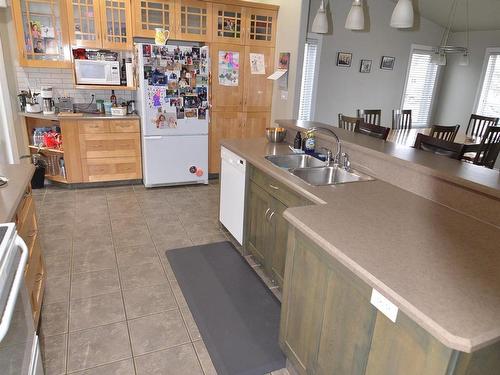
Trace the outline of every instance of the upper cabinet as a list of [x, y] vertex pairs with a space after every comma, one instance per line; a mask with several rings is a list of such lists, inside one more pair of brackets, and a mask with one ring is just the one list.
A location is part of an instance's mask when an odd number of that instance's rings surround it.
[[256, 8], [247, 8], [246, 20], [247, 19], [246, 45], [256, 45], [274, 47], [275, 41], [277, 22], [277, 11], [273, 10], [260, 9]]
[[176, 31], [176, 39], [190, 41], [203, 41], [207, 42], [211, 40], [212, 20], [212, 3], [196, 0], [177, 0], [176, 5], [176, 11], [179, 17], [177, 30]]
[[71, 0], [68, 5], [68, 21], [70, 33], [70, 40], [72, 45], [76, 46], [94, 48], [101, 48], [102, 44], [101, 37], [101, 28], [100, 17], [99, 0]]
[[239, 6], [235, 6], [215, 3], [213, 6], [213, 36], [212, 38], [214, 42], [223, 42], [237, 44], [244, 44], [245, 39], [244, 35], [245, 29], [245, 8]]
[[78, 47], [99, 48], [103, 48], [117, 50], [128, 50], [132, 49], [133, 35], [132, 36], [131, 5], [129, 0], [72, 0], [68, 2], [68, 20], [71, 44]]
[[12, 2], [12, 8], [14, 20], [16, 27], [16, 32], [19, 54], [20, 65], [30, 67], [52, 67], [57, 68], [68, 67], [70, 64], [70, 55], [68, 45], [67, 36], [66, 23], [61, 21], [66, 11], [65, 6], [65, 2], [61, 0], [18, 0]]
[[155, 29], [160, 28], [164, 30], [169, 30], [170, 34], [170, 39], [176, 39], [177, 21], [175, 5], [175, 0], [152, 0], [148, 1], [140, 0], [133, 0], [134, 8], [134, 36], [140, 37], [153, 38], [155, 37]]

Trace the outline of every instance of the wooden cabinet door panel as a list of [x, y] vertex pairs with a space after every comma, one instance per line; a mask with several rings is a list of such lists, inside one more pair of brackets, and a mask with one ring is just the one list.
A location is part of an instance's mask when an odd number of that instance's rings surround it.
[[220, 139], [236, 139], [241, 138], [242, 130], [242, 117], [240, 112], [212, 112], [211, 117], [211, 121], [209, 129], [209, 173], [219, 173], [220, 167]]
[[139, 121], [137, 120], [110, 120], [109, 123], [109, 128], [110, 132], [115, 133], [138, 133], [140, 132]]
[[265, 129], [270, 126], [270, 112], [250, 112], [244, 114], [245, 118], [243, 124], [243, 129], [242, 138], [260, 138], [265, 136]]
[[176, 17], [175, 0], [133, 0], [134, 18], [134, 36], [140, 37], [153, 38], [155, 37], [155, 27], [170, 31], [169, 39], [176, 39]]
[[105, 48], [117, 50], [131, 50], [133, 38], [132, 33], [131, 10], [131, 5], [129, 0], [101, 0], [100, 4], [102, 41], [102, 47]]
[[82, 159], [83, 180], [86, 182], [113, 181], [118, 180], [125, 180], [138, 179], [142, 178], [141, 163], [141, 159], [132, 157], [121, 157], [119, 158], [106, 158]]
[[211, 41], [212, 34], [212, 3], [198, 0], [177, 0], [176, 5], [176, 12], [178, 16], [176, 35], [177, 39], [189, 41], [200, 41], [207, 42]]
[[247, 212], [247, 249], [254, 257], [256, 261], [262, 265], [266, 266], [266, 260], [269, 259], [268, 253], [270, 245], [269, 230], [270, 225], [267, 218], [272, 208], [272, 197], [255, 183], [250, 182], [248, 197]]
[[114, 157], [140, 157], [141, 153], [140, 138], [139, 134], [133, 133], [110, 133], [106, 134], [84, 134], [80, 135], [80, 142], [81, 158], [84, 159]]
[[[213, 112], [222, 111], [241, 111], [243, 107], [243, 94], [245, 71], [245, 66], [244, 57], [245, 47], [240, 45], [231, 44], [211, 43], [212, 75], [212, 102]], [[229, 56], [229, 52], [232, 52], [233, 60], [236, 64], [236, 58], [235, 54], [237, 54], [239, 63], [238, 76], [238, 85], [230, 86], [223, 85], [219, 83], [219, 76], [227, 73], [219, 67], [219, 58], [223, 58], [223, 56]]]
[[78, 121], [78, 125], [79, 131], [80, 134], [103, 133], [108, 133], [109, 131], [109, 126], [108, 122], [101, 120], [81, 120], [83, 121]]
[[271, 279], [281, 287], [283, 286], [283, 282], [285, 269], [285, 265], [287, 250], [288, 228], [288, 222], [283, 218], [283, 214], [287, 207], [276, 199], [273, 199], [273, 206], [272, 210], [274, 213], [270, 220], [272, 224], [273, 235], [272, 248], [272, 252], [270, 256]]
[[[250, 65], [245, 69], [244, 92], [244, 100], [243, 105], [244, 111], [252, 112], [259, 111], [271, 111], [273, 91], [273, 81], [266, 78], [274, 71], [274, 60], [275, 50], [274, 48], [258, 46], [245, 46], [245, 57], [244, 61]], [[265, 70], [265, 74], [252, 74], [250, 54], [261, 54], [264, 56]]]
[[213, 22], [213, 36], [212, 38], [213, 42], [217, 42], [237, 44], [244, 44], [245, 39], [244, 35], [245, 31], [245, 8], [237, 6], [213, 3], [213, 14], [212, 18]]
[[68, 20], [70, 39], [72, 46], [94, 48], [102, 48], [100, 13], [100, 0], [71, 0], [68, 5]]
[[253, 8], [247, 8], [247, 20], [246, 43], [248, 45], [256, 45], [274, 47], [277, 23], [277, 11]]

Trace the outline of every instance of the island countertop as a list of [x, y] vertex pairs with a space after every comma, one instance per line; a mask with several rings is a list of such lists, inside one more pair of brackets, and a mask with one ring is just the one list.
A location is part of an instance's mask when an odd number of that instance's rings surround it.
[[371, 287], [377, 289], [414, 321], [448, 347], [465, 352], [473, 352], [500, 340], [500, 229], [379, 180], [331, 186], [313, 187], [286, 171], [277, 167], [265, 159], [266, 155], [290, 153], [286, 144], [271, 144], [262, 139], [242, 140], [222, 140], [222, 145], [244, 158], [251, 164], [280, 181], [293, 190], [312, 200], [316, 205], [286, 209], [284, 216], [289, 222]]
[[0, 164], [0, 175], [7, 177], [9, 180], [7, 184], [0, 188], [0, 223], [10, 222], [13, 218], [29, 183], [33, 175], [35, 168], [32, 164]]

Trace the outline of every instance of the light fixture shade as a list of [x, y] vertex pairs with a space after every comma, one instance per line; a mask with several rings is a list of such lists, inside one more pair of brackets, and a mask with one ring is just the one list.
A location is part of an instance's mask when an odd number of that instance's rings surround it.
[[393, 12], [390, 23], [390, 26], [394, 28], [412, 28], [414, 24], [414, 11], [413, 6], [411, 0], [399, 0]]
[[324, 6], [324, 2], [322, 1], [319, 9], [318, 10], [313, 22], [311, 30], [314, 33], [322, 34], [326, 34], [328, 31], [328, 21], [325, 8]]
[[345, 28], [349, 30], [363, 30], [365, 27], [364, 12], [362, 4], [362, 0], [354, 0], [346, 20]]
[[433, 53], [431, 57], [430, 63], [432, 64], [436, 64], [436, 66], [439, 62], [439, 58], [441, 56], [437, 53]]
[[459, 57], [458, 65], [459, 64], [461, 66], [468, 66], [470, 62], [469, 54], [467, 52], [463, 54]]
[[447, 59], [445, 54], [440, 54], [438, 60], [437, 64], [441, 66], [445, 66], [447, 62]]

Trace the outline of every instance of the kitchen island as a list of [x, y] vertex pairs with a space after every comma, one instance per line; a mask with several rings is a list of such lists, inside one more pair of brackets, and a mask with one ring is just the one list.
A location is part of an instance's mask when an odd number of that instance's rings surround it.
[[[286, 144], [269, 144], [264, 139], [222, 140], [222, 145], [245, 159], [255, 170], [276, 182], [273, 186], [285, 189], [304, 198], [310, 204], [286, 209], [282, 215], [289, 224], [288, 236], [280, 236], [286, 245], [280, 344], [291, 364], [300, 374], [497, 374], [500, 363], [500, 229], [496, 226], [378, 179], [371, 181], [331, 186], [311, 186], [265, 159], [269, 154], [290, 154]], [[394, 323], [369, 302], [373, 288], [398, 310]], [[266, 244], [266, 238], [258, 240], [255, 236], [267, 236], [247, 223], [253, 217], [247, 217], [246, 245]], [[252, 206], [265, 200], [262, 188], [257, 189], [260, 199], [251, 197], [254, 183], [251, 179], [246, 212], [255, 212]], [[272, 225], [273, 220], [266, 216], [262, 221]], [[495, 202], [495, 192], [487, 197]], [[369, 174], [370, 170], [362, 170], [362, 165], [355, 167]]]

